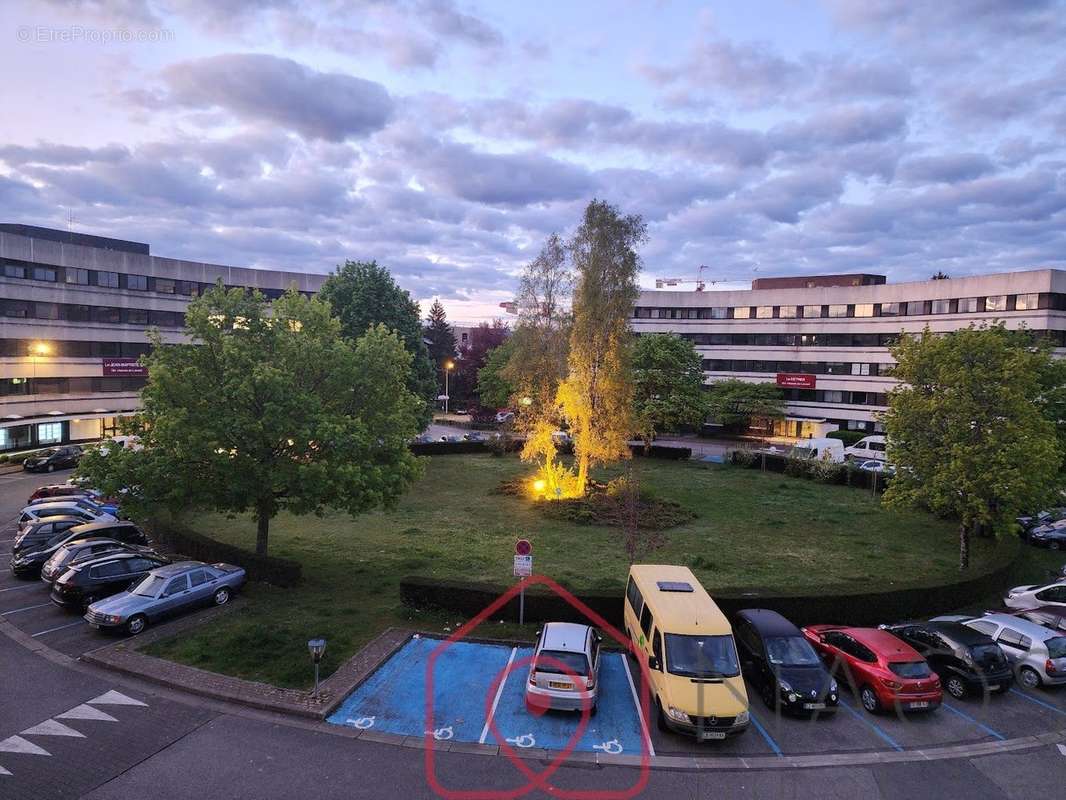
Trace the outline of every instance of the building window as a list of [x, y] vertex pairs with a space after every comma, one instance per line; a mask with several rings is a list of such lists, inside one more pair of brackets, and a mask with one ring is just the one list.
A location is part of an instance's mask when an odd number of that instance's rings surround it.
[[793, 319], [798, 317], [798, 307], [794, 305], [787, 306], [779, 306], [779, 318]]
[[89, 281], [89, 272], [87, 269], [73, 268], [67, 268], [65, 271], [65, 282], [69, 284], [88, 285]]
[[874, 305], [872, 304], [856, 304], [854, 307], [854, 317], [874, 317]]
[[843, 391], [828, 390], [823, 393], [823, 401], [827, 403], [843, 403]]
[[126, 275], [126, 288], [131, 290], [146, 291], [148, 287], [148, 280], [146, 276], [138, 275]]
[[958, 301], [958, 313], [978, 313], [981, 309], [980, 298], [963, 298]]
[[26, 278], [26, 268], [23, 266], [12, 264], [4, 264], [4, 276], [10, 278]]
[[905, 304], [908, 316], [924, 315], [929, 313], [926, 301], [912, 301]]
[[851, 374], [858, 376], [866, 376], [870, 375], [870, 363], [853, 363], [851, 366]]
[[860, 420], [847, 420], [847, 430], [856, 430], [863, 431], [867, 430], [867, 422]]
[[57, 272], [54, 268], [44, 267], [34, 267], [32, 276], [34, 280], [53, 282], [57, 281]]
[[1038, 307], [1039, 294], [1019, 294], [1016, 298], [1015, 310], [1036, 310]]
[[952, 304], [952, 300], [933, 300], [931, 304], [931, 314], [942, 314], [953, 313], [951, 308]]
[[848, 306], [845, 304], [834, 304], [828, 306], [828, 316], [831, 318], [840, 318], [848, 316]]
[[774, 310], [772, 306], [760, 306], [756, 308], [756, 318], [761, 319], [770, 319], [774, 317], [773, 310]]
[[52, 303], [43, 303], [39, 302], [35, 304], [35, 317], [39, 319], [57, 320], [60, 319], [60, 308], [58, 304]]
[[803, 318], [822, 318], [822, 306], [818, 305], [805, 305], [802, 307], [803, 311]]
[[105, 288], [119, 288], [119, 272], [99, 271], [96, 274], [96, 285]]
[[750, 318], [750, 307], [735, 307], [733, 313], [733, 319], [746, 319]]
[[39, 444], [45, 444], [58, 443], [62, 441], [62, 423], [42, 423], [37, 425], [37, 436]]
[[104, 323], [117, 324], [121, 322], [121, 313], [120, 309], [111, 307], [93, 307], [93, 322]]
[[176, 288], [177, 286], [177, 293], [184, 295], [196, 296], [198, 293], [198, 285], [196, 282], [188, 281], [177, 281]]
[[10, 317], [26, 318], [29, 314], [29, 303], [22, 301], [7, 300], [4, 306], [4, 315]]
[[990, 296], [985, 298], [985, 312], [995, 312], [1007, 310], [1007, 295], [999, 295], [997, 296]]
[[899, 316], [901, 312], [900, 303], [892, 303], [881, 303], [881, 316], [886, 317], [895, 316]]
[[837, 375], [848, 374], [848, 364], [840, 362], [827, 362], [825, 369], [826, 374]]
[[883, 422], [874, 421], [873, 425], [873, 429], [874, 433], [884, 433], [885, 428]]
[[128, 324], [139, 325], [148, 325], [148, 311], [140, 309], [128, 309], [126, 313], [127, 317], [126, 321]]
[[155, 278], [155, 291], [161, 293], [174, 294], [176, 290], [175, 281], [171, 279]]
[[646, 307], [636, 307], [634, 313], [635, 318], [642, 319], [651, 319], [651, 309]]

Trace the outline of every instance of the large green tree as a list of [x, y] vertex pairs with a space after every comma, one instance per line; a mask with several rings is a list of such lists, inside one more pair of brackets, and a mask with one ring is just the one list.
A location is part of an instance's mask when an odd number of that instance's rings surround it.
[[412, 358], [397, 335], [380, 325], [366, 329], [354, 341], [343, 337], [341, 325], [326, 302], [290, 291], [270, 305], [261, 294], [223, 288], [220, 284], [189, 304], [186, 314], [188, 344], [166, 346], [157, 332], [152, 333], [153, 350], [144, 359], [150, 376], [142, 394], [142, 410], [129, 424], [127, 432], [136, 433], [143, 447], [135, 450], [112, 447], [85, 455], [78, 471], [106, 493], [132, 486], [130, 503], [134, 512], [201, 507], [232, 513], [252, 511], [257, 521], [256, 553], [267, 553], [270, 520], [281, 510], [304, 515], [336, 507], [354, 515], [395, 501], [419, 474], [419, 464], [408, 448], [408, 440], [419, 431], [420, 401], [406, 387]]
[[711, 383], [707, 393], [708, 415], [716, 422], [724, 426], [742, 425], [754, 418], [778, 419], [784, 417], [785, 405], [782, 389], [773, 383], [765, 382], [754, 383], [737, 379], [727, 379]]
[[480, 406], [490, 408], [499, 408], [507, 406], [515, 392], [515, 385], [504, 376], [504, 372], [512, 357], [515, 348], [514, 339], [508, 339], [488, 352], [484, 365], [477, 371], [477, 392]]
[[1038, 507], [1052, 498], [1060, 485], [1063, 453], [1055, 422], [1047, 414], [1058, 414], [1064, 373], [1052, 364], [1050, 348], [1027, 331], [1011, 331], [1000, 325], [967, 328], [944, 334], [925, 331], [919, 335], [905, 334], [891, 351], [897, 363], [892, 374], [902, 383], [889, 392], [889, 409], [885, 417], [889, 461], [898, 469], [883, 498], [891, 506], [920, 507], [959, 520], [959, 570], [969, 568], [971, 535], [980, 528], [1001, 532], [1009, 530], [1017, 513]]
[[419, 306], [406, 291], [398, 286], [387, 269], [374, 262], [349, 261], [328, 277], [320, 290], [319, 297], [329, 303], [335, 316], [340, 319], [344, 336], [354, 341], [378, 324], [382, 324], [399, 335], [413, 359], [406, 387], [425, 403], [420, 413], [420, 420], [423, 428], [430, 422], [437, 393], [437, 373], [424, 342]]
[[650, 447], [654, 434], [669, 430], [675, 430], [684, 425], [697, 426], [703, 422], [708, 411], [707, 394], [703, 388], [702, 358], [690, 341], [675, 334], [650, 334], [637, 337], [633, 345], [632, 363], [634, 392], [634, 421], [646, 447]]

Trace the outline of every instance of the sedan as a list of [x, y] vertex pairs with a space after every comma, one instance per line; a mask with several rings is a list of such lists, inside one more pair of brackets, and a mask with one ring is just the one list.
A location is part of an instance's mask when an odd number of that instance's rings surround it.
[[886, 631], [876, 629], [827, 625], [812, 625], [801, 630], [834, 674], [849, 683], [858, 693], [863, 706], [871, 714], [886, 709], [897, 709], [901, 711], [937, 709], [943, 700], [940, 681], [920, 654], [904, 642]]
[[210, 565], [194, 561], [187, 561], [160, 567], [153, 570], [138, 584], [125, 591], [90, 605], [84, 617], [92, 626], [103, 631], [124, 631], [132, 635], [140, 634], [151, 622], [205, 604], [225, 605], [245, 581], [245, 570], [240, 567], [222, 563]]
[[1026, 539], [1031, 544], [1046, 547], [1052, 550], [1066, 549], [1066, 519], [1032, 527], [1026, 534]]
[[27, 471], [37, 471], [52, 472], [58, 469], [74, 468], [82, 456], [82, 448], [78, 446], [65, 446], [42, 451], [23, 460], [23, 469]]
[[1042, 606], [1053, 606], [1066, 607], [1066, 581], [1058, 581], [1050, 584], [1023, 586], [1015, 587], [1008, 591], [1004, 599], [1004, 604], [1008, 609], [1021, 610]]
[[132, 584], [140, 582], [151, 570], [168, 564], [169, 560], [159, 554], [148, 552], [114, 552], [93, 560], [87, 560], [71, 566], [53, 584], [50, 599], [58, 606], [84, 613], [93, 602], [129, 588]]
[[89, 560], [94, 560], [110, 553], [117, 552], [131, 552], [138, 547], [110, 538], [92, 538], [81, 540], [75, 540], [59, 547], [42, 567], [41, 572], [41, 579], [46, 583], [50, 584], [70, 568]]

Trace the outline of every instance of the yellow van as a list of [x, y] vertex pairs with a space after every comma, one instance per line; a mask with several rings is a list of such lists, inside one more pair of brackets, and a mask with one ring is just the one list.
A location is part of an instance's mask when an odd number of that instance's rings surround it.
[[630, 568], [624, 611], [624, 623], [627, 633], [650, 675], [650, 692], [661, 730], [669, 729], [695, 736], [699, 741], [721, 739], [743, 732], [749, 725], [748, 702], [731, 627], [724, 615], [687, 567], [667, 565], [634, 565]]

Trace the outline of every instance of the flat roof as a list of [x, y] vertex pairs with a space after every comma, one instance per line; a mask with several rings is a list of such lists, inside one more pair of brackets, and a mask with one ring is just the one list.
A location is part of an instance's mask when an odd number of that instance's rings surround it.
[[[720, 635], [732, 631], [728, 620], [688, 567], [675, 565], [633, 565], [630, 570], [641, 591], [646, 603], [651, 602], [656, 620], [656, 627], [664, 633]], [[663, 591], [657, 585], [660, 581], [689, 583], [693, 587], [693, 592]], [[665, 627], [661, 625], [659, 618], [666, 618], [670, 623]]]
[[146, 255], [150, 255], [150, 246], [146, 243], [63, 230], [31, 225], [12, 223], [0, 223], [0, 231], [45, 240], [110, 250], [115, 250]]

